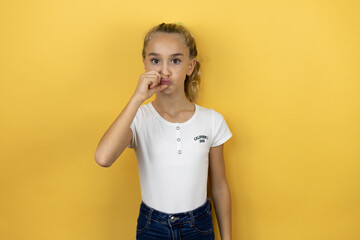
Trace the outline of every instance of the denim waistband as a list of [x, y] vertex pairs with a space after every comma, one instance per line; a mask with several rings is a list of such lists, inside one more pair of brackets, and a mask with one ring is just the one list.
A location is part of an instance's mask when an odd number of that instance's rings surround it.
[[211, 201], [209, 197], [208, 196], [204, 204], [195, 209], [191, 211], [179, 213], [175, 213], [171, 214], [162, 212], [152, 208], [148, 206], [142, 201], [140, 207], [140, 212], [146, 215], [150, 219], [166, 224], [170, 224], [172, 225], [177, 223], [180, 222], [188, 221], [193, 222], [195, 219], [207, 214], [211, 213], [212, 205]]

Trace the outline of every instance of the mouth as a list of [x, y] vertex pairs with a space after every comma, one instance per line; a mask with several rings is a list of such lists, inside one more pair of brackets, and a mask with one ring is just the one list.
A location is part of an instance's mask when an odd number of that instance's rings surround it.
[[160, 81], [160, 85], [170, 85], [171, 82], [170, 79], [161, 78]]

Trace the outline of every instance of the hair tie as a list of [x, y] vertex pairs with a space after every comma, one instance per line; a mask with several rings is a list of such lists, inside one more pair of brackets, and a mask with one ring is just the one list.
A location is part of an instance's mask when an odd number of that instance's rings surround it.
[[173, 24], [179, 25], [185, 27], [185, 25], [181, 22], [173, 22]]

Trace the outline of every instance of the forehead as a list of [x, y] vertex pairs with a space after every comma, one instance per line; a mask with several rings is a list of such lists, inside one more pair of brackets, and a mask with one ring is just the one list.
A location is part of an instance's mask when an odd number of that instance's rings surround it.
[[180, 34], [168, 33], [163, 33], [159, 32], [161, 33], [155, 33], [149, 41], [145, 50], [147, 56], [150, 53], [156, 53], [162, 55], [170, 55], [176, 53], [182, 53], [187, 56], [188, 56], [188, 50], [185, 44], [185, 40], [184, 39]]

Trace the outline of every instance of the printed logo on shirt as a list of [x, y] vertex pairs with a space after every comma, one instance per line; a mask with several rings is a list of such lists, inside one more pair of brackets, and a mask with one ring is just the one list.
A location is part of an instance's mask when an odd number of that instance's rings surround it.
[[194, 137], [194, 141], [199, 141], [199, 143], [203, 143], [207, 140], [205, 139], [208, 139], [208, 136], [202, 135], [198, 135], [200, 136]]

